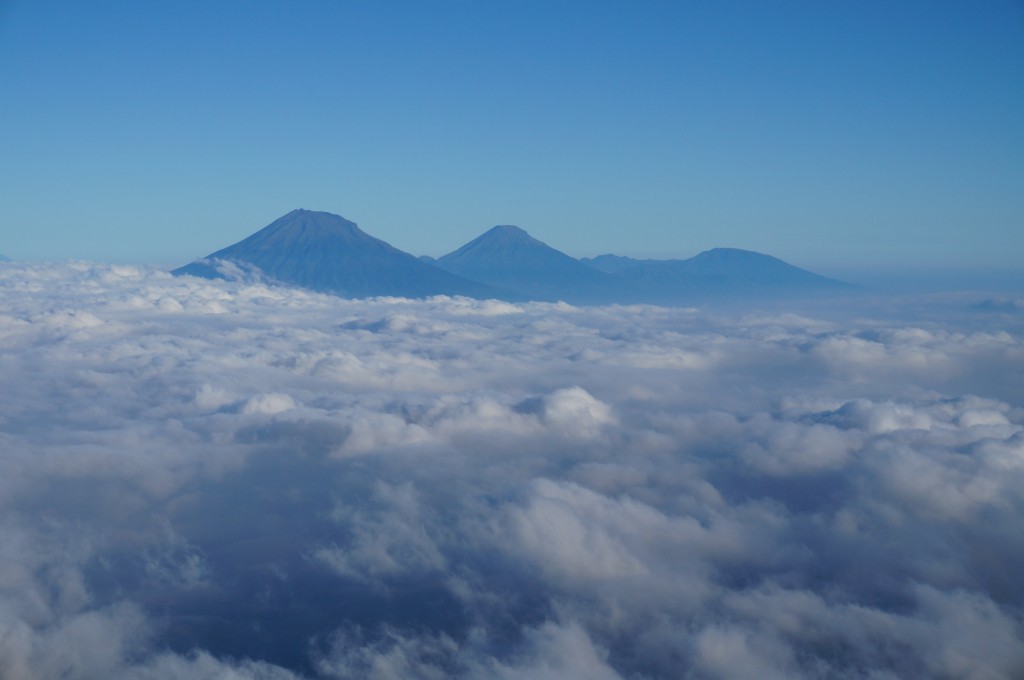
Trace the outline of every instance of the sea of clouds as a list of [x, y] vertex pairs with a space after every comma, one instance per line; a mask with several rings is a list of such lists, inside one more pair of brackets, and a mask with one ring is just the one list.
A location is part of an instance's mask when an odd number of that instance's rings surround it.
[[800, 310], [674, 309], [649, 306], [584, 308], [447, 298], [351, 300], [262, 285], [174, 277], [148, 267], [0, 264], [0, 675], [4, 680], [113, 677], [158, 680], [173, 678], [590, 678], [1021, 678], [1024, 674], [1024, 329], [1020, 301], [958, 296], [821, 301]]

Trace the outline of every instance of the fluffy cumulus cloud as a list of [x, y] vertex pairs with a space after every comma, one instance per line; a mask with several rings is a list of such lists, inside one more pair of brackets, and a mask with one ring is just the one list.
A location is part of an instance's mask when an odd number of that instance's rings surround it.
[[1019, 678], [1024, 670], [1024, 321], [1003, 307], [967, 297], [809, 302], [801, 309], [685, 309], [515, 304], [449, 298], [348, 300], [262, 284], [201, 281], [142, 268], [75, 264], [7, 265], [0, 276], [0, 678], [335, 678]]

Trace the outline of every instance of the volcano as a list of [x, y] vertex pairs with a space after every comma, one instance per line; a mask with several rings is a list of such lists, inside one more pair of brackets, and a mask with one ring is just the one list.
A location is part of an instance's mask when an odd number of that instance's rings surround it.
[[598, 270], [534, 238], [520, 227], [500, 224], [456, 250], [436, 260], [434, 265], [448, 272], [522, 295], [529, 299], [578, 303], [601, 303], [614, 299], [619, 288], [619, 277]]
[[240, 276], [262, 276], [277, 282], [352, 298], [387, 296], [419, 298], [435, 295], [459, 295], [478, 298], [509, 297], [484, 285], [438, 268], [365, 233], [355, 223], [335, 214], [299, 209], [288, 213], [245, 239], [173, 271], [174, 275], [191, 275], [206, 278], [232, 278]]
[[854, 291], [855, 286], [822, 276], [790, 264], [776, 257], [752, 251], [733, 248], [714, 248], [687, 259], [638, 259], [608, 254], [589, 259], [585, 257], [581, 262], [607, 274], [620, 277], [632, 297], [646, 302], [661, 303], [672, 303], [698, 299], [730, 297], [745, 298], [801, 296]]

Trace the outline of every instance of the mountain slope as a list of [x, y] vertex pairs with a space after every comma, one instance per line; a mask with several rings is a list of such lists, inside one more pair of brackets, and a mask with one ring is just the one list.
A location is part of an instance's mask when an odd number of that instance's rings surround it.
[[641, 260], [613, 255], [605, 255], [581, 261], [598, 270], [621, 277], [629, 283], [631, 293], [646, 301], [661, 302], [702, 297], [790, 295], [814, 294], [855, 289], [851, 285], [812, 273], [771, 256], [751, 251], [732, 248], [715, 248], [684, 260]]
[[443, 270], [496, 287], [515, 292], [534, 300], [563, 301], [579, 303], [611, 301], [621, 284], [617, 276], [596, 270], [532, 237], [526, 231], [514, 226], [500, 224], [456, 250], [436, 260], [435, 265]]
[[349, 297], [388, 296], [419, 297], [441, 294], [484, 298], [500, 296], [499, 292], [478, 283], [444, 271], [365, 233], [354, 223], [334, 214], [300, 209], [290, 212], [244, 240], [216, 252], [203, 259], [174, 270], [174, 275], [192, 275], [207, 278], [229, 278], [231, 271], [244, 272], [255, 268], [275, 280], [321, 292], [327, 292]]

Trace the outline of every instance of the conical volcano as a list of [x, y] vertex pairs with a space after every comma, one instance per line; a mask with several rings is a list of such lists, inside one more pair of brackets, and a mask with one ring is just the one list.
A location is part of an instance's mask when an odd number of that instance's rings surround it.
[[530, 236], [526, 231], [512, 225], [499, 225], [453, 252], [438, 259], [435, 265], [449, 272], [499, 288], [515, 292], [535, 300], [564, 300], [570, 302], [583, 302], [605, 301], [614, 296], [619, 281], [617, 277], [594, 269]]
[[486, 286], [439, 269], [364, 232], [353, 222], [334, 214], [300, 209], [292, 211], [245, 239], [172, 272], [209, 278], [228, 278], [232, 271], [257, 269], [265, 275], [279, 282], [349, 297], [391, 296], [422, 297], [433, 295], [462, 295], [481, 298], [499, 297], [499, 293]]

